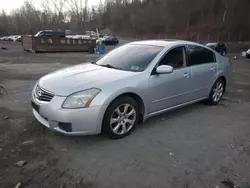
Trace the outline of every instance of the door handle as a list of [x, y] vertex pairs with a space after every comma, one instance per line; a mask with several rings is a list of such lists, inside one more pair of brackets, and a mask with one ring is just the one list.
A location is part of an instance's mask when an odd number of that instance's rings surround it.
[[189, 78], [189, 73], [184, 73], [184, 77]]
[[215, 67], [213, 67], [209, 69], [212, 71], [215, 71]]

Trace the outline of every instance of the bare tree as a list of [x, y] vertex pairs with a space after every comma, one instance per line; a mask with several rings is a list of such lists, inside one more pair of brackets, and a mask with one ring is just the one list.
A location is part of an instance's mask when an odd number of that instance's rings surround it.
[[68, 12], [70, 13], [71, 21], [72, 26], [81, 31], [82, 31], [86, 30], [87, 26], [86, 25], [89, 18], [88, 5], [88, 0], [68, 0], [67, 2], [68, 8], [69, 6]]
[[44, 29], [70, 29], [78, 32], [82, 32], [89, 29], [94, 29], [97, 27], [108, 28], [113, 31], [122, 35], [138, 36], [142, 38], [147, 37], [162, 37], [169, 38], [176, 37], [194, 40], [218, 40], [218, 35], [220, 40], [249, 40], [250, 24], [250, 14], [248, 14], [250, 5], [250, 0], [244, 0], [239, 1], [231, 0], [136, 0], [100, 0], [100, 3], [95, 7], [88, 7], [88, 0], [43, 0], [41, 5], [42, 9], [36, 9], [33, 5], [31, 1], [25, 1], [22, 7], [13, 11], [7, 15], [4, 11], [0, 11], [0, 35], [5, 35], [17, 33], [20, 34], [33, 34], [39, 30]]

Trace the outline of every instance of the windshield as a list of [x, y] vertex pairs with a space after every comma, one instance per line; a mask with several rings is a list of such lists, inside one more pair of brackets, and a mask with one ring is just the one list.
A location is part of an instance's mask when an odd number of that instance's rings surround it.
[[113, 68], [123, 70], [136, 72], [140, 72], [144, 71], [155, 57], [163, 48], [163, 47], [154, 46], [138, 45], [124, 45], [112, 51], [106, 55], [96, 62], [97, 65], [109, 67], [109, 68]]
[[39, 31], [35, 36], [35, 37], [40, 36], [40, 34], [44, 31]]

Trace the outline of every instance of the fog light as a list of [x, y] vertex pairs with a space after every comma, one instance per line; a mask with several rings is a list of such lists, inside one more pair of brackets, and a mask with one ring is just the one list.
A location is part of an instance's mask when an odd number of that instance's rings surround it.
[[67, 132], [72, 132], [72, 127], [71, 123], [67, 123], [59, 122], [58, 125], [59, 128]]

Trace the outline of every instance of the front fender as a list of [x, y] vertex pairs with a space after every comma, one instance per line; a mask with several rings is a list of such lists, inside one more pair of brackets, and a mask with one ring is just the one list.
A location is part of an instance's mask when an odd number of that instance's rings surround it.
[[104, 103], [106, 105], [110, 105], [110, 103], [120, 96], [125, 94], [127, 93], [131, 93], [137, 95], [143, 100], [144, 96], [143, 93], [144, 92], [139, 89], [132, 87], [126, 87], [128, 88], [124, 88], [120, 89], [113, 93], [108, 97], [106, 99]]

